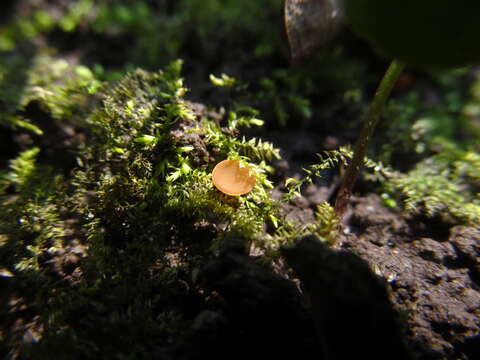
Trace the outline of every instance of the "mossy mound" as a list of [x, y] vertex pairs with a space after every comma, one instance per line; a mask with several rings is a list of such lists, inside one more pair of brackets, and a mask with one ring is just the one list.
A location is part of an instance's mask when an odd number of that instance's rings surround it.
[[[269, 198], [268, 162], [279, 154], [271, 144], [255, 139], [248, 141], [238, 137], [237, 126], [256, 126], [262, 124], [252, 109], [242, 108], [239, 112], [230, 111], [224, 116], [182, 99], [186, 91], [180, 76], [181, 62], [177, 61], [165, 70], [155, 73], [136, 70], [114, 84], [102, 84], [92, 77], [85, 82], [85, 70], [79, 71], [65, 63], [62, 74], [74, 74], [60, 81], [54, 76], [47, 81], [30, 84], [22, 98], [21, 109], [35, 105], [37, 112], [49, 117], [50, 127], [43, 131], [43, 123], [29, 127], [34, 145], [10, 162], [10, 169], [2, 176], [0, 221], [2, 282], [13, 288], [2, 297], [4, 308], [15, 298], [17, 303], [5, 317], [3, 325], [4, 341], [22, 356], [76, 348], [78, 353], [89, 357], [96, 352], [133, 353], [146, 342], [137, 340], [141, 336], [174, 332], [185, 323], [180, 319], [184, 316], [174, 303], [188, 293], [200, 291], [197, 276], [205, 261], [213, 256], [222, 238], [236, 234], [246, 241], [253, 241], [278, 214], [275, 203]], [[257, 176], [256, 186], [250, 194], [242, 197], [229, 197], [216, 190], [211, 181], [211, 171], [215, 163], [228, 157], [248, 162]], [[63, 151], [71, 152], [78, 162], [67, 172], [46, 155], [53, 142], [39, 139], [56, 136], [51, 127], [72, 128], [72, 137], [85, 140], [68, 142]], [[122, 346], [111, 342], [115, 335], [124, 339]], [[19, 320], [23, 329], [13, 332], [13, 327]], [[59, 62], [49, 61], [48, 65], [55, 69]], [[31, 334], [31, 341], [24, 341], [24, 333]], [[29, 315], [22, 315], [22, 309], [28, 309]]]

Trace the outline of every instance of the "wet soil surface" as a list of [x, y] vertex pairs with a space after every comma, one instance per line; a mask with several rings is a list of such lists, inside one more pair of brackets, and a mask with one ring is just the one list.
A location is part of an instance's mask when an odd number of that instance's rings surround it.
[[435, 230], [436, 223], [422, 224], [423, 234], [412, 230], [415, 226], [415, 219], [406, 219], [384, 208], [376, 195], [355, 199], [349, 225], [352, 232], [342, 237], [339, 243], [341, 249], [355, 254], [368, 263], [377, 276], [387, 284], [389, 297], [392, 306], [403, 318], [406, 328], [406, 335], [409, 345], [420, 358], [431, 359], [475, 359], [479, 357], [480, 323], [480, 296], [479, 279], [480, 229], [469, 227], [455, 226], [449, 229], [448, 234], [442, 234]]

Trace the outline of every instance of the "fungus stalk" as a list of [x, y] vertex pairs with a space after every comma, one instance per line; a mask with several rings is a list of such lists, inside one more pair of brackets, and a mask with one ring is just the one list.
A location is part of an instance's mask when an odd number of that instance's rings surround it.
[[405, 63], [397, 60], [393, 60], [382, 79], [376, 91], [368, 112], [359, 138], [355, 146], [353, 157], [342, 180], [338, 191], [334, 208], [336, 213], [339, 218], [343, 216], [350, 198], [352, 189], [364, 160], [369, 142], [377, 125], [383, 111], [386, 102], [398, 78], [405, 67]]

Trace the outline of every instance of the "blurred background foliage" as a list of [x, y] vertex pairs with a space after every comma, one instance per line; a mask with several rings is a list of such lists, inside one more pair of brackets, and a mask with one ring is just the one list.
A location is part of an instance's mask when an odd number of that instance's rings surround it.
[[[212, 101], [214, 105], [225, 103], [225, 95], [219, 95], [206, 80], [210, 74], [227, 74], [237, 78], [249, 87], [243, 94], [249, 102], [265, 111], [266, 115], [282, 126], [307, 122], [317, 116], [327, 119], [347, 103], [354, 106], [363, 90], [374, 85], [375, 73], [366, 70], [362, 55], [353, 54], [359, 49], [353, 41], [353, 47], [339, 42], [321, 56], [298, 68], [290, 69], [288, 47], [284, 33], [282, 0], [236, 1], [207, 0], [203, 1], [93, 1], [89, 0], [59, 1], [10, 1], [0, 29], [0, 50], [4, 54], [2, 63], [3, 73], [10, 73], [9, 68], [24, 69], [27, 64], [17, 64], [23, 60], [16, 58], [4, 64], [6, 53], [26, 53], [30, 59], [32, 53], [47, 51], [70, 61], [85, 65], [101, 80], [118, 79], [128, 70], [138, 67], [154, 71], [181, 57], [185, 64], [184, 72], [193, 97], [204, 102]], [[322, 103], [323, 111], [316, 111]]]
[[[118, 79], [127, 71], [139, 67], [153, 72], [179, 58], [184, 60], [184, 74], [193, 99], [215, 105], [225, 105], [226, 95], [211, 87], [207, 79], [210, 74], [227, 74], [238, 79], [245, 86], [235, 93], [235, 99], [240, 99], [258, 108], [266, 119], [268, 127], [313, 127], [332, 134], [354, 131], [346, 137], [356, 134], [359, 116], [364, 110], [386, 65], [384, 61], [373, 54], [366, 44], [345, 30], [338, 39], [307, 62], [292, 69], [289, 62], [289, 51], [284, 31], [282, 0], [235, 1], [231, 0], [206, 0], [202, 1], [174, 0], [117, 1], [103, 0], [46, 1], [41, 0], [5, 1], [0, 28], [0, 90], [2, 94], [2, 106], [12, 111], [25, 74], [30, 59], [40, 52], [47, 52], [79, 65], [84, 65], [100, 81]], [[472, 80], [471, 73], [461, 75], [448, 73], [436, 74], [419, 73], [411, 70], [401, 81], [396, 94], [409, 93], [396, 104], [404, 113], [414, 108], [416, 115], [433, 103], [454, 112], [461, 112], [462, 99], [468, 96], [468, 89], [463, 82]], [[447, 83], [433, 98], [429, 88]], [[468, 126], [461, 121], [454, 128]], [[425, 107], [425, 97], [429, 97], [428, 103]]]

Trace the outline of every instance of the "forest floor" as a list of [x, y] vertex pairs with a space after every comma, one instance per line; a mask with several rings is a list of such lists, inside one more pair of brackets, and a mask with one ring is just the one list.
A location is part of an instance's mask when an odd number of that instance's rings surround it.
[[[169, 281], [148, 282], [147, 288], [105, 276], [91, 287], [89, 282], [97, 275], [96, 258], [91, 256], [82, 218], [61, 218], [65, 233], [55, 251], [39, 254], [37, 266], [42, 269], [41, 285], [53, 292], [47, 295], [9, 273], [0, 272], [0, 357], [10, 360], [19, 359], [133, 358], [166, 360], [223, 359], [349, 359], [480, 360], [480, 225], [445, 220], [441, 215], [409, 214], [400, 207], [386, 206], [376, 186], [362, 178], [357, 184], [335, 243], [330, 247], [311, 236], [296, 239], [292, 247], [281, 248], [282, 257], [272, 265], [265, 262], [265, 254], [246, 240], [229, 233], [217, 250], [204, 257], [202, 267], [190, 272], [178, 265], [181, 261], [172, 253], [169, 264], [179, 272]], [[383, 63], [346, 35], [347, 50], [338, 57], [347, 70], [335, 69], [338, 58], [316, 59], [302, 70], [290, 69], [280, 54], [285, 55], [285, 47], [278, 49], [268, 36], [275, 38], [282, 30], [265, 31], [266, 37], [258, 40], [276, 49], [260, 61], [251, 60], [253, 48], [241, 48], [252, 39], [240, 39], [226, 51], [219, 32], [213, 32], [205, 44], [195, 20], [188, 18], [189, 31], [183, 33], [177, 56], [185, 59], [184, 77], [190, 92], [185, 98], [200, 108], [228, 107], [237, 101], [234, 92], [221, 93], [206, 80], [209, 74], [226, 72], [253, 82], [275, 67], [280, 68], [268, 91], [256, 82], [240, 98], [259, 106], [260, 117], [266, 119], [266, 128], [239, 133], [270, 141], [280, 149], [282, 159], [273, 162], [271, 198], [278, 199], [286, 192], [285, 181], [289, 178], [301, 179], [305, 174], [303, 169], [319, 160], [315, 154], [354, 142], [367, 101], [375, 86], [369, 71], [380, 74]], [[54, 27], [28, 44], [36, 51], [48, 44], [59, 49], [56, 56], [74, 64], [98, 64], [121, 72], [125, 63], [152, 68], [164, 50], [162, 42], [157, 48], [139, 35], [148, 21], [140, 22], [115, 9], [113, 18], [118, 24], [104, 31], [80, 23], [73, 33]], [[89, 133], [64, 119], [59, 122], [34, 102], [18, 113], [37, 124], [46, 134], [42, 137], [0, 124], [5, 131], [0, 135], [0, 170], [5, 172], [12, 157], [34, 145], [42, 148], [42, 161], [59, 167], [67, 180], [76, 163], [78, 149], [88, 143]], [[280, 205], [286, 218], [300, 225], [314, 223], [317, 204], [333, 201], [340, 177], [338, 169], [328, 171], [303, 189], [302, 195]], [[187, 217], [184, 228], [173, 229], [188, 239], [193, 254], [201, 247], [207, 248], [220, 230], [211, 223], [188, 223]], [[432, 86], [428, 75], [408, 70], [394, 91], [394, 97], [408, 94], [415, 84]], [[45, 299], [56, 299], [56, 291], [79, 295], [79, 299], [64, 300], [70, 310], [61, 313]], [[172, 34], [180, 36], [176, 28], [175, 6], [166, 1], [148, 5], [155, 11], [165, 10], [172, 19]], [[396, 169], [411, 170], [415, 161], [400, 149], [394, 160]], [[306, 104], [294, 96], [301, 88], [313, 113], [303, 117], [293, 111], [297, 104]], [[0, 271], [9, 263], [6, 241], [0, 234]], [[54, 15], [62, 12], [69, 2], [59, 0], [43, 6]], [[438, 105], [442, 89], [429, 89], [420, 97]], [[10, 187], [0, 205], [7, 207], [21, 196]], [[149, 281], [161, 278], [164, 265], [155, 263], [149, 270]], [[38, 5], [24, 0], [18, 11], [28, 13]], [[136, 302], [136, 288], [142, 290], [148, 306]], [[152, 62], [142, 56], [143, 46], [153, 51]], [[92, 191], [81, 201], [94, 203], [96, 194]], [[389, 123], [380, 126], [380, 138], [388, 131]], [[14, 51], [27, 58], [24, 44]], [[291, 116], [284, 125], [278, 118], [285, 113]], [[359, 78], [368, 80], [360, 88], [356, 87]], [[114, 84], [112, 72], [103, 76]], [[314, 81], [310, 79], [309, 71], [320, 76]], [[144, 319], [145, 323], [134, 324], [131, 319]], [[359, 94], [360, 101], [345, 101]], [[50, 319], [41, 318], [44, 313], [53, 314]], [[213, 118], [219, 114], [212, 110], [208, 115]], [[123, 240], [120, 230], [113, 235]], [[255, 40], [256, 29], [248, 35]], [[14, 233], [8, 242], [17, 241]], [[109, 306], [120, 309], [117, 315]], [[350, 79], [350, 73], [362, 74]], [[56, 329], [52, 324], [66, 324]], [[279, 111], [273, 104], [284, 106]]]

